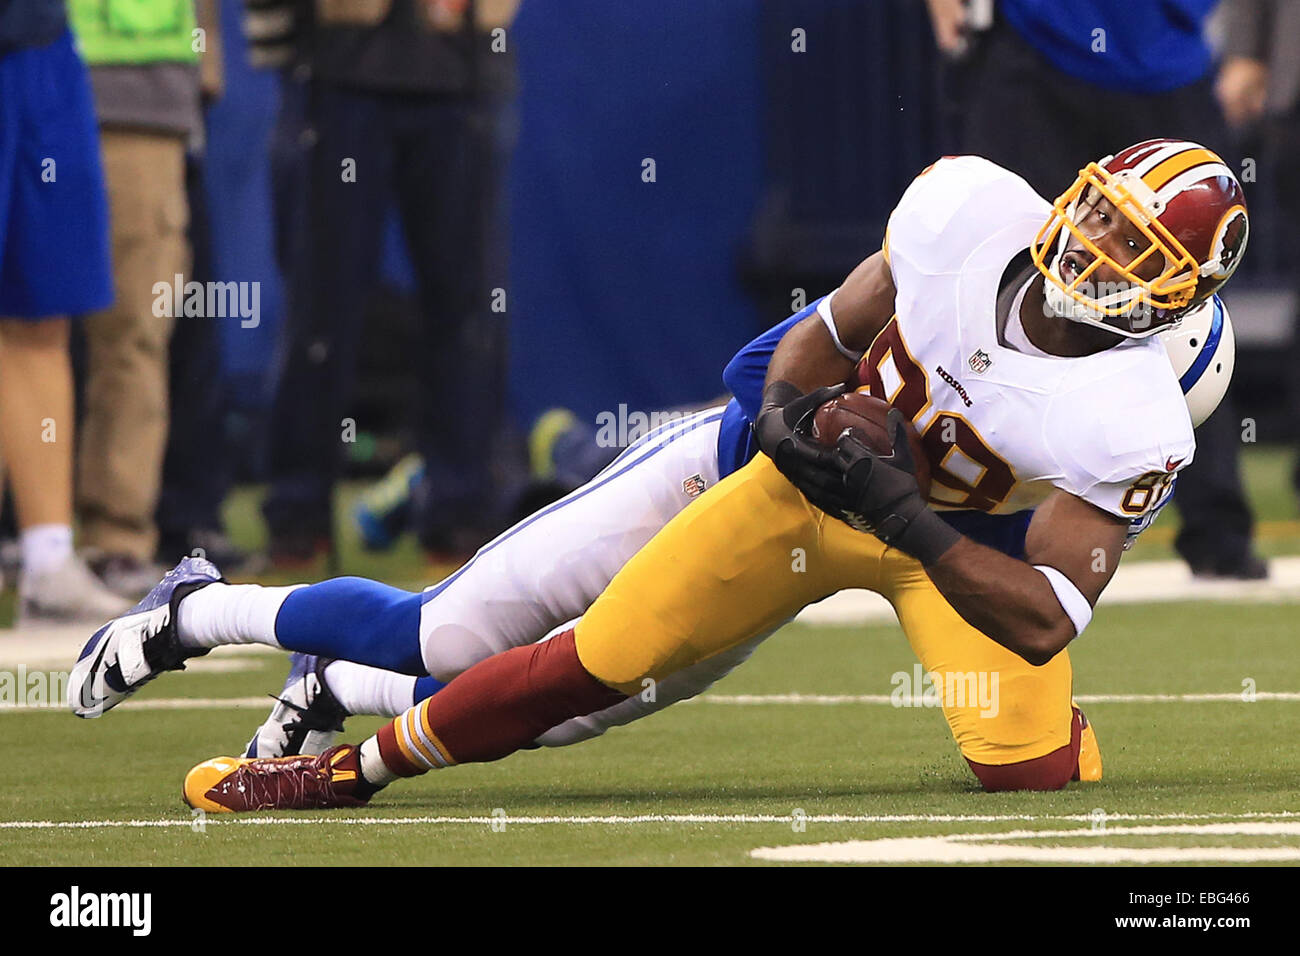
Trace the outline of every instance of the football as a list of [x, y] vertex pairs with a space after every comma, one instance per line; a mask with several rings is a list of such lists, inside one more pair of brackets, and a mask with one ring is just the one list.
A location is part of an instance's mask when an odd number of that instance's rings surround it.
[[[887, 429], [887, 417], [891, 407], [887, 402], [863, 392], [851, 392], [830, 400], [817, 409], [814, 415], [811, 432], [813, 438], [823, 445], [833, 446], [846, 430], [851, 430], [858, 439], [872, 451], [885, 455], [892, 453], [893, 443]], [[916, 475], [922, 496], [928, 498], [931, 486], [931, 472], [920, 435], [910, 421], [905, 426], [916, 470]]]

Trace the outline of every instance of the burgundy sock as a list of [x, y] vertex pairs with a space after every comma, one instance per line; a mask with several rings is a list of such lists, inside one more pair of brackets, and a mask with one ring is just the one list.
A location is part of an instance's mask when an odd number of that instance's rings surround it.
[[[495, 655], [471, 667], [417, 707], [423, 711], [415, 716], [448, 763], [482, 762], [496, 760], [532, 743], [539, 735], [570, 718], [590, 714], [626, 699], [626, 695], [607, 687], [587, 672], [578, 659], [572, 628], [546, 642], [515, 648]], [[398, 744], [404, 714], [379, 733], [380, 754], [392, 772], [405, 776], [428, 768], [413, 764]]]

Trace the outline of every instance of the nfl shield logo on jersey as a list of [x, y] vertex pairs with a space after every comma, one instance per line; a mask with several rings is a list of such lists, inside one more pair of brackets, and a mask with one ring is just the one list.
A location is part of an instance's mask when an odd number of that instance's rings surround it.
[[703, 476], [697, 473], [683, 480], [682, 484], [683, 490], [688, 497], [694, 498], [700, 495], [707, 487], [707, 483]]
[[991, 364], [991, 358], [987, 352], [977, 349], [968, 360], [969, 367], [975, 372], [981, 374], [985, 372]]

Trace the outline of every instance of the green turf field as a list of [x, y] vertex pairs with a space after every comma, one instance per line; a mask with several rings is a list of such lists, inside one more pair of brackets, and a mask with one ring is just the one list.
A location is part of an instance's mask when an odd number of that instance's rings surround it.
[[[1300, 735], [1300, 700], [1086, 703], [1103, 747], [1106, 780], [1053, 794], [988, 795], [977, 792], [937, 710], [872, 704], [687, 703], [578, 747], [520, 754], [499, 764], [456, 768], [393, 787], [362, 812], [265, 815], [252, 823], [212, 819], [197, 833], [179, 796], [181, 778], [195, 761], [242, 746], [262, 714], [259, 709], [117, 710], [96, 721], [80, 721], [56, 711], [4, 715], [8, 776], [0, 795], [0, 821], [146, 821], [164, 826], [0, 829], [0, 864], [230, 864], [234, 863], [499, 864], [503, 863], [744, 864], [755, 847], [821, 841], [1035, 829], [1092, 830], [1095, 811], [1106, 813], [1109, 834], [1081, 838], [1090, 846], [1283, 846], [1300, 852], [1300, 833], [1205, 836], [1180, 833], [1124, 837], [1121, 826], [1203, 824], [1300, 811], [1294, 740]], [[1111, 609], [1099, 619], [1075, 655], [1077, 691], [1082, 694], [1234, 694], [1252, 677], [1259, 692], [1300, 690], [1300, 656], [1295, 651], [1295, 607], [1189, 604]], [[715, 688], [717, 694], [889, 695], [891, 673], [911, 669], [912, 659], [896, 627], [812, 629], [796, 625], [762, 646], [753, 660]], [[237, 658], [253, 669], [233, 673], [169, 675], [142, 692], [141, 698], [253, 696], [278, 685], [282, 666], [271, 656]], [[903, 821], [820, 822], [830, 815], [906, 817]], [[681, 821], [578, 820], [683, 814]], [[927, 816], [991, 816], [990, 820], [930, 821]], [[368, 731], [376, 722], [356, 720], [352, 735]], [[400, 822], [419, 817], [450, 817], [452, 822]], [[1153, 815], [1154, 821], [1114, 819], [1115, 815]], [[714, 821], [711, 816], [782, 819]], [[556, 822], [511, 822], [544, 817]]]
[[[710, 694], [576, 748], [523, 753], [497, 764], [455, 768], [389, 788], [367, 810], [194, 820], [179, 798], [183, 773], [198, 760], [239, 750], [264, 714], [263, 708], [143, 709], [127, 705], [95, 721], [79, 721], [57, 709], [0, 714], [7, 784], [0, 791], [0, 864], [144, 865], [161, 864], [751, 864], [754, 848], [904, 838], [947, 838], [868, 845], [866, 858], [894, 862], [958, 859], [963, 852], [1034, 862], [1132, 862], [1131, 854], [1154, 853], [1146, 862], [1296, 862], [1300, 857], [1300, 780], [1295, 743], [1300, 727], [1300, 604], [1187, 602], [1103, 608], [1073, 652], [1076, 690], [1100, 737], [1105, 780], [1051, 794], [982, 794], [956, 751], [939, 710], [871, 701], [891, 694], [894, 673], [911, 671], [913, 659], [897, 627], [788, 627]], [[212, 655], [188, 674], [164, 676], [138, 696], [141, 701], [255, 697], [279, 688], [284, 664], [274, 655]], [[1293, 504], [1284, 491], [1285, 455], [1251, 456], [1252, 489], [1275, 535], [1268, 550], [1294, 553]], [[387, 577], [414, 583], [429, 573], [410, 550], [388, 560]], [[231, 505], [241, 536], [252, 541], [251, 496], [241, 496]], [[775, 702], [769, 695], [848, 696], [843, 702]], [[375, 573], [372, 560], [349, 550], [345, 570]], [[347, 736], [357, 740], [378, 722], [356, 719]], [[1162, 557], [1167, 538], [1143, 543], [1148, 557]]]

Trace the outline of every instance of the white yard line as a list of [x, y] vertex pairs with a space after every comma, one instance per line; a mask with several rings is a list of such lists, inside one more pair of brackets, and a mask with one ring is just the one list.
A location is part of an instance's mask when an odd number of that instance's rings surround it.
[[[138, 711], [269, 708], [272, 697], [268, 696], [219, 698], [178, 698], [134, 699], [118, 706], [124, 711]], [[67, 708], [61, 701], [53, 704], [14, 704], [0, 703], [0, 714], [11, 712], [40, 712], [67, 713]]]
[[[827, 695], [790, 693], [763, 695], [740, 695], [708, 694], [682, 702], [689, 703], [747, 706], [756, 705], [811, 705], [826, 706], [855, 704], [866, 705], [888, 705], [918, 707], [926, 705], [926, 698], [909, 695], [900, 697], [897, 704], [891, 695]], [[1112, 694], [1076, 695], [1073, 699], [1079, 703], [1166, 703], [1247, 702], [1240, 692], [1223, 693], [1151, 694]], [[1254, 701], [1300, 701], [1300, 692], [1257, 692], [1252, 695]]]
[[[324, 826], [501, 825], [516, 825], [629, 826], [665, 824], [790, 824], [796, 820], [802, 824], [960, 823], [1039, 822], [1094, 823], [1097, 819], [1091, 814], [1037, 815], [936, 815], [914, 814], [886, 815], [819, 814], [661, 814], [578, 816], [514, 816], [504, 812], [494, 815], [458, 816], [371, 817], [330, 815], [307, 817], [245, 816], [205, 815], [203, 825], [268, 826]], [[195, 818], [180, 818], [72, 821], [34, 820], [0, 822], [0, 830], [194, 828]], [[1259, 821], [1273, 827], [1300, 828], [1300, 822], [1286, 823], [1300, 817], [1300, 812], [1257, 812], [1186, 814], [1106, 814], [1105, 821], [1108, 828], [1116, 821], [1206, 820]], [[1091, 834], [1092, 829], [1041, 830], [1044, 835], [1073, 837]], [[981, 835], [966, 835], [961, 839], [979, 839]], [[1231, 823], [1226, 825], [1250, 827], [1249, 823]], [[1004, 838], [1004, 834], [995, 833], [982, 836]], [[1123, 834], [1123, 827], [1108, 831]], [[1030, 831], [1011, 831], [1013, 835]]]
[[[756, 848], [750, 855], [757, 859], [780, 862], [825, 862], [886, 864], [905, 863], [980, 864], [998, 862], [1085, 864], [1228, 862], [1276, 862], [1300, 860], [1300, 846], [1186, 846], [1116, 846], [1113, 841], [1135, 837], [1166, 836], [1172, 837], [1227, 836], [1246, 838], [1300, 836], [1300, 822], [1279, 820], [1198, 824], [1113, 826], [1107, 817], [1106, 826], [1093, 828], [1024, 830], [1000, 832], [960, 833], [918, 837], [899, 837]], [[1064, 845], [1059, 841], [1086, 838], [1091, 845]], [[1032, 841], [1057, 841], [1035, 846]]]
[[[900, 697], [897, 702], [891, 695], [830, 695], [789, 693], [762, 695], [738, 695], [708, 694], [681, 702], [685, 704], [705, 704], [739, 706], [794, 705], [819, 706], [857, 705], [890, 705], [915, 708], [927, 706], [926, 698], [914, 696]], [[1300, 692], [1260, 692], [1253, 693], [1253, 700], [1247, 701], [1240, 692], [1169, 694], [1113, 694], [1077, 695], [1074, 700], [1082, 704], [1111, 703], [1209, 703], [1300, 702]], [[272, 697], [268, 696], [218, 698], [176, 698], [134, 699], [120, 705], [123, 710], [145, 711], [266, 708]], [[9, 712], [63, 712], [65, 708], [61, 702], [17, 705], [0, 702], [0, 715]]]
[[[1101, 600], [1105, 605], [1199, 599], [1235, 602], [1300, 602], [1300, 556], [1271, 559], [1271, 578], [1265, 582], [1206, 582], [1194, 580], [1183, 563], [1175, 561], [1141, 562], [1122, 565]], [[86, 626], [60, 626], [0, 631], [0, 669], [26, 668], [28, 672], [43, 668], [62, 669], [70, 667], [90, 633]], [[842, 592], [804, 610], [798, 620], [808, 623], [845, 625], [894, 620], [893, 608], [879, 595], [862, 590]], [[739, 695], [713, 694], [696, 699], [695, 703], [726, 705], [882, 705], [895, 703], [893, 695], [825, 695], [801, 694]], [[137, 710], [172, 710], [264, 707], [267, 701], [262, 697], [232, 698], [163, 698], [131, 702], [125, 706]], [[1077, 700], [1084, 704], [1103, 703], [1233, 702], [1244, 699], [1239, 691], [1222, 693], [1080, 695]], [[254, 644], [221, 648], [219, 655], [192, 663], [193, 671], [234, 672], [257, 667], [256, 657], [283, 652]], [[1258, 692], [1255, 701], [1300, 701], [1300, 692]], [[61, 707], [0, 704], [0, 712], [61, 711]], [[915, 706], [923, 701], [908, 697], [900, 702]]]

